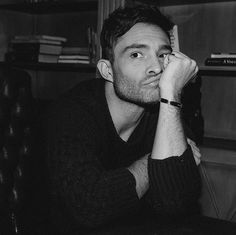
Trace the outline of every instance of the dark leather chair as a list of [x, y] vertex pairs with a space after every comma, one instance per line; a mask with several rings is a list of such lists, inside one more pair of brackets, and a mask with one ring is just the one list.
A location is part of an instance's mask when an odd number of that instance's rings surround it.
[[32, 130], [34, 115], [33, 100], [31, 92], [31, 79], [28, 73], [22, 70], [5, 68], [0, 71], [0, 234], [6, 235], [15, 234], [27, 234], [28, 219], [30, 216], [30, 202], [32, 198], [33, 188], [34, 183], [32, 177], [34, 168], [32, 166], [34, 162], [32, 156], [32, 151], [33, 141]]

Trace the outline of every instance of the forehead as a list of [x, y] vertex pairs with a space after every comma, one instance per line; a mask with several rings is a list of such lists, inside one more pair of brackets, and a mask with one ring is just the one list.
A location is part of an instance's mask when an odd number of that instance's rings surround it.
[[118, 39], [116, 44], [114, 48], [114, 52], [119, 51], [128, 46], [134, 44], [145, 44], [149, 46], [153, 46], [158, 47], [165, 45], [170, 45], [170, 42], [168, 37], [166, 33], [159, 27], [155, 25], [144, 23], [137, 23], [128, 31]]

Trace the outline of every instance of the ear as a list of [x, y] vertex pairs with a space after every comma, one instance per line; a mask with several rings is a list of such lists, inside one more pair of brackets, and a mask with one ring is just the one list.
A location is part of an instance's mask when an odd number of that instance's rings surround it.
[[108, 81], [113, 82], [113, 74], [112, 67], [110, 61], [104, 59], [100, 59], [97, 64], [97, 67], [101, 75], [104, 79]]

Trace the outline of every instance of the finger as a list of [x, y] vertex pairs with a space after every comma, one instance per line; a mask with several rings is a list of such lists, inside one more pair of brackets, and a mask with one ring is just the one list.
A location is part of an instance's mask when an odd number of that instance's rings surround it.
[[194, 141], [191, 140], [187, 143], [189, 143], [189, 145], [193, 146], [199, 150], [200, 152], [200, 150], [197, 145]]
[[187, 141], [191, 148], [193, 153], [197, 158], [201, 158], [201, 154], [200, 150], [197, 146], [195, 142], [188, 138], [187, 137]]
[[178, 51], [172, 51], [172, 53], [170, 53], [178, 58], [188, 58], [191, 59], [189, 57], [182, 53]]
[[200, 150], [197, 146], [193, 145], [192, 146], [190, 145], [193, 151], [198, 152], [200, 155]]
[[187, 138], [187, 140], [188, 144], [193, 145], [197, 146], [196, 145], [196, 143], [192, 140], [189, 138]]
[[194, 157], [197, 167], [201, 162], [199, 159]]
[[193, 151], [193, 156], [196, 162], [197, 164], [197, 162], [200, 163], [201, 161], [201, 155], [198, 153], [194, 153]]
[[164, 69], [166, 69], [167, 66], [169, 62], [169, 54], [165, 56], [163, 64]]
[[192, 140], [188, 138], [187, 137], [187, 141], [188, 143], [192, 142]]
[[200, 149], [194, 144], [195, 145], [190, 145], [193, 150], [198, 152], [200, 155]]
[[199, 152], [193, 151], [193, 156], [195, 161], [197, 165], [199, 165], [201, 161], [201, 154]]
[[201, 158], [201, 153], [198, 151], [194, 151], [194, 155], [199, 159]]
[[178, 58], [173, 54], [168, 54], [166, 57], [167, 65], [171, 62], [176, 60]]
[[190, 80], [191, 83], [195, 83], [197, 79], [198, 76], [197, 71], [192, 77]]

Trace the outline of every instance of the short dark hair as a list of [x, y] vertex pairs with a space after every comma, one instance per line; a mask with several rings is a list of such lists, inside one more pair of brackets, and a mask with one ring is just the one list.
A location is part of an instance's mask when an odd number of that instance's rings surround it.
[[131, 7], [119, 8], [112, 12], [109, 16], [104, 22], [100, 37], [100, 41], [102, 49], [102, 58], [107, 59], [113, 62], [113, 49], [119, 37], [123, 35], [133, 27], [137, 23], [146, 23], [158, 26], [169, 36], [168, 32], [174, 25], [168, 17], [164, 16], [156, 6], [142, 5], [136, 5], [138, 6]]

